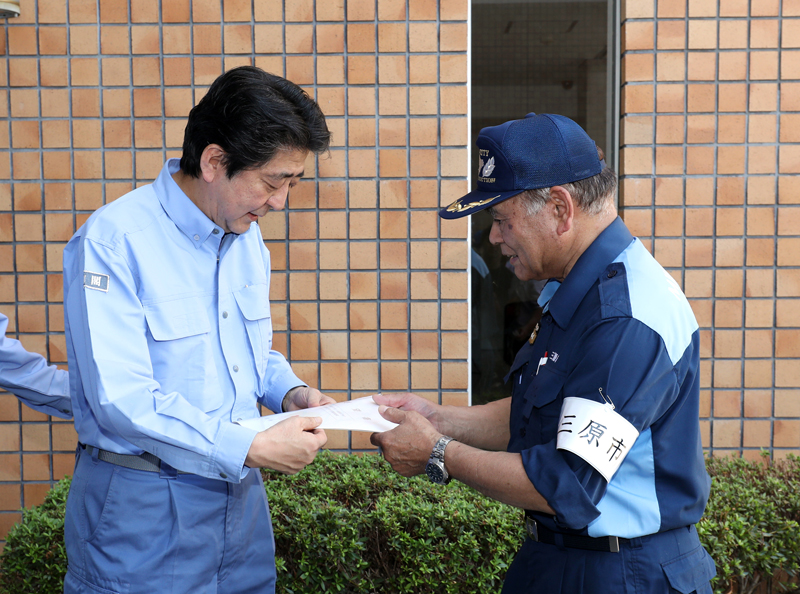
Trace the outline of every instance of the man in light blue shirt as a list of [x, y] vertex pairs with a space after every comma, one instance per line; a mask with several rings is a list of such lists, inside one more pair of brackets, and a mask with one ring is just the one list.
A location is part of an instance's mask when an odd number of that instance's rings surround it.
[[69, 242], [64, 252], [65, 318], [79, 452], [66, 512], [65, 533], [69, 566], [64, 589], [65, 593], [273, 593], [275, 581], [274, 543], [260, 466], [294, 474], [310, 462], [327, 440], [317, 418], [292, 418], [260, 433], [236, 423], [259, 415], [258, 402], [275, 411], [316, 406], [334, 401], [300, 381], [282, 355], [273, 349], [269, 300], [270, 258], [256, 220], [271, 210], [283, 209], [290, 189], [302, 176], [307, 155], [327, 150], [330, 135], [319, 107], [295, 84], [252, 67], [240, 67], [220, 76], [189, 115], [181, 160], [169, 160], [156, 180], [99, 209]]
[[54, 365], [49, 365], [44, 357], [26, 350], [19, 341], [5, 336], [8, 325], [8, 318], [0, 312], [0, 387], [16, 395], [19, 400], [34, 410], [65, 419], [72, 418], [72, 408], [70, 398], [68, 372], [59, 369]]

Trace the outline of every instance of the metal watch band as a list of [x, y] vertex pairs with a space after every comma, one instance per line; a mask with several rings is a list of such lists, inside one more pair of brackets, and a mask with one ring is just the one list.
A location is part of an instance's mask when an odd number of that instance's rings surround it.
[[434, 447], [431, 456], [432, 457], [444, 462], [444, 455], [446, 446], [455, 439], [448, 436], [442, 436], [437, 442]]

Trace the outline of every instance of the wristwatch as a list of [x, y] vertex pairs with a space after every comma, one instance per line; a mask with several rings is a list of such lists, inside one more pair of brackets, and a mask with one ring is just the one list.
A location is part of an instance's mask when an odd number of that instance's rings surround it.
[[437, 442], [434, 447], [430, 458], [425, 469], [427, 475], [432, 482], [436, 484], [446, 485], [450, 481], [450, 477], [445, 467], [444, 460], [445, 449], [449, 442], [455, 440], [447, 436], [442, 436]]

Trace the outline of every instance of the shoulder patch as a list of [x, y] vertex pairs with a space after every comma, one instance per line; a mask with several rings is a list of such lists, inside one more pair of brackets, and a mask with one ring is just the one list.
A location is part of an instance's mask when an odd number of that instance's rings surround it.
[[108, 275], [84, 271], [84, 287], [105, 292], [108, 292], [109, 286], [109, 277]]

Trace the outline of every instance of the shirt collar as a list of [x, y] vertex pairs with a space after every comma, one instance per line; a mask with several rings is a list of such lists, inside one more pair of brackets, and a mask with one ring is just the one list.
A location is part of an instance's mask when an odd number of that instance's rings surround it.
[[554, 320], [561, 328], [565, 328], [588, 291], [605, 269], [634, 239], [621, 219], [617, 217], [592, 243], [581, 255], [570, 272], [558, 288], [557, 297], [549, 302], [549, 310]]
[[155, 188], [157, 197], [168, 216], [174, 223], [192, 242], [196, 249], [198, 248], [213, 234], [219, 244], [223, 235], [222, 230], [211, 221], [191, 200], [181, 189], [174, 180], [172, 175], [179, 170], [179, 158], [168, 159], [158, 177], [153, 184]]
[[549, 303], [561, 284], [557, 279], [549, 279], [548, 281], [542, 290], [537, 300], [538, 305], [543, 308], [543, 313], [547, 312], [549, 308]]

